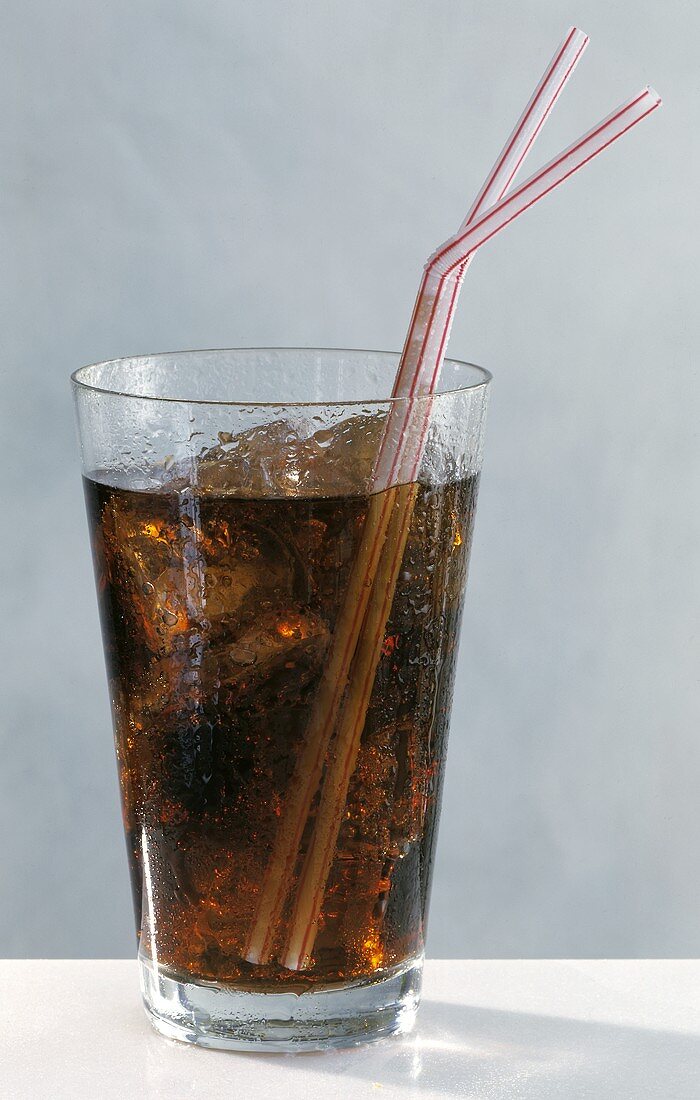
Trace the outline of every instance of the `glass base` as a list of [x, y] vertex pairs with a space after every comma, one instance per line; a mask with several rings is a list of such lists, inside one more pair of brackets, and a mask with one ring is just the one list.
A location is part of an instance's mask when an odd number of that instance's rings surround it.
[[146, 1011], [156, 1030], [167, 1037], [209, 1048], [272, 1052], [304, 1052], [357, 1045], [409, 1031], [414, 1022], [420, 994], [423, 958], [418, 958], [375, 979], [364, 979], [300, 993], [253, 992], [230, 985], [178, 980], [158, 972], [149, 958], [139, 956], [141, 985]]

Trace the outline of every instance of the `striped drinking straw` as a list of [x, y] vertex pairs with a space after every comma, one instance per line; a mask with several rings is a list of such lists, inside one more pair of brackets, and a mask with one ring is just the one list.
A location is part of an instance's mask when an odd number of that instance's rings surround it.
[[[489, 205], [488, 180], [461, 229], [428, 259], [395, 385], [405, 399], [391, 405], [373, 477], [373, 489], [362, 538], [345, 602], [336, 626], [325, 675], [313, 707], [306, 740], [280, 823], [280, 829], [263, 887], [246, 955], [250, 961], [265, 962], [272, 956], [282, 908], [291, 885], [292, 870], [312, 800], [326, 766], [314, 827], [302, 868], [279, 961], [292, 970], [308, 966], [352, 774], [417, 493], [416, 479], [430, 418], [430, 396], [436, 389], [462, 273], [478, 248], [659, 106], [660, 98], [649, 88], [623, 105], [515, 190]], [[557, 96], [583, 47], [570, 31], [572, 54], [553, 98]], [[514, 153], [509, 176], [502, 177], [497, 165], [508, 153], [508, 145], [490, 177], [507, 187], [517, 169]], [[541, 115], [531, 110], [530, 123], [535, 133], [526, 144], [525, 153], [552, 104]], [[561, 48], [550, 69], [553, 75], [562, 61]], [[325, 761], [334, 731], [333, 751]]]

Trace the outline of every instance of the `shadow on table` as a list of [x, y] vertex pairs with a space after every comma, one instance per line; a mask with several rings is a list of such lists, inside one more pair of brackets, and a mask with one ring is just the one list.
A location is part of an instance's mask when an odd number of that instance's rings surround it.
[[432, 1093], [485, 1100], [508, 1097], [520, 1100], [614, 1100], [697, 1100], [700, 1096], [700, 1038], [669, 1032], [447, 1004], [426, 999], [420, 1008], [418, 1032], [403, 1039], [389, 1039], [372, 1046], [328, 1053], [282, 1056], [260, 1055], [234, 1055], [240, 1057], [269, 1060], [283, 1057], [291, 1075], [298, 1069], [319, 1075], [319, 1095], [324, 1095], [323, 1076], [332, 1075], [334, 1095], [342, 1095], [341, 1079], [363, 1079], [375, 1085], [411, 1094]]

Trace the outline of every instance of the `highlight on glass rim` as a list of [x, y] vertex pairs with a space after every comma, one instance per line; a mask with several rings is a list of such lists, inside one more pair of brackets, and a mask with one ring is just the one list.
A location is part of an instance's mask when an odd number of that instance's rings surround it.
[[309, 1051], [362, 1043], [411, 1030], [419, 1003], [427, 918], [455, 669], [480, 471], [489, 373], [445, 356], [465, 273], [479, 248], [661, 106], [652, 89], [639, 91], [520, 184], [515, 178], [589, 41], [573, 27], [557, 49], [460, 226], [426, 261], [401, 355], [317, 349], [254, 349], [132, 357], [81, 368], [73, 377], [135, 911], [142, 989], [147, 1014], [161, 1035], [204, 1046], [264, 1051]]

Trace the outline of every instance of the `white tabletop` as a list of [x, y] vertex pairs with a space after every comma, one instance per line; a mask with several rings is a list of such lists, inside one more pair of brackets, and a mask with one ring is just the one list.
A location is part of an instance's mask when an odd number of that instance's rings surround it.
[[150, 1028], [141, 1007], [134, 961], [0, 961], [3, 1010], [0, 1026], [0, 1098], [10, 1100], [130, 1100], [137, 1097], [191, 1100], [236, 1097], [293, 1100], [415, 1097], [517, 1100], [629, 1100], [697, 1100], [700, 1096], [700, 961], [430, 961], [426, 966], [424, 996], [416, 1031], [408, 1037], [328, 1054], [272, 1055], [206, 1051], [163, 1039]]

